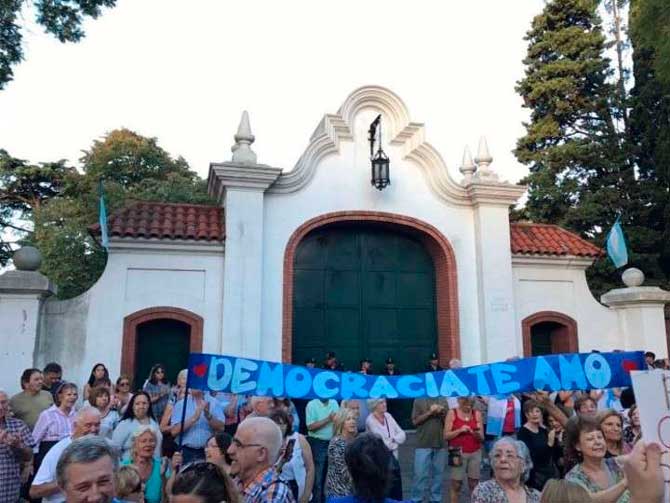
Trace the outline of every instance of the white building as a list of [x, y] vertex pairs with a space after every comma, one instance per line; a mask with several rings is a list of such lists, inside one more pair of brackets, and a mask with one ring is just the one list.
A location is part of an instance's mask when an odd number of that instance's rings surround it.
[[[141, 379], [152, 362], [165, 361], [172, 376], [184, 362], [189, 350], [300, 362], [311, 356], [321, 360], [327, 350], [335, 351], [347, 368], [357, 367], [359, 358], [370, 357], [379, 369], [390, 355], [403, 371], [420, 371], [431, 352], [438, 351], [442, 364], [457, 356], [467, 365], [513, 356], [597, 349], [645, 349], [667, 356], [663, 308], [670, 295], [656, 288], [642, 287], [640, 275], [631, 270], [626, 288], [608, 293], [601, 304], [589, 292], [584, 271], [603, 252], [581, 238], [556, 226], [509, 222], [508, 213], [525, 188], [499, 180], [485, 141], [480, 143], [474, 162], [466, 151], [459, 181], [451, 177], [439, 153], [425, 140], [423, 124], [412, 121], [404, 103], [389, 90], [372, 86], [355, 90], [336, 113], [323, 116], [295, 168], [287, 172], [257, 162], [247, 115], [243, 115], [230, 162], [210, 164], [209, 188], [221, 207], [150, 203], [141, 203], [110, 216], [108, 224], [111, 238], [107, 267], [98, 282], [80, 298], [62, 301], [47, 297], [54, 287], [30, 266], [0, 276], [0, 387], [15, 391], [21, 369], [55, 360], [65, 367], [65, 377], [83, 384], [95, 362], [104, 362], [114, 376], [122, 372]], [[382, 114], [382, 145], [390, 160], [391, 185], [380, 191], [371, 186], [368, 129], [376, 115]]]

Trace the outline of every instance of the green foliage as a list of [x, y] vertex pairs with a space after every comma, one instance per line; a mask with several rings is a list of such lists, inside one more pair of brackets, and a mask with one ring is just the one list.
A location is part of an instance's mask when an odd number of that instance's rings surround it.
[[[635, 84], [631, 92], [632, 103], [629, 137], [639, 175], [639, 205], [638, 220], [641, 230], [635, 250], [644, 256], [646, 269], [643, 269], [651, 284], [658, 284], [670, 289], [670, 79], [661, 77], [661, 70], [658, 65], [659, 58], [667, 61], [670, 56], [664, 53], [668, 40], [658, 40], [654, 35], [668, 30], [670, 23], [670, 12], [666, 6], [662, 13], [654, 0], [635, 0], [631, 3], [630, 18]], [[655, 13], [656, 23], [651, 23], [650, 13]]]
[[[82, 25], [86, 17], [97, 18], [102, 12], [102, 8], [115, 6], [116, 0], [35, 0], [30, 4], [36, 10], [36, 21], [45, 28], [46, 32], [53, 35], [61, 42], [78, 42], [85, 36]], [[13, 78], [12, 66], [20, 62], [24, 55], [22, 45], [23, 39], [20, 25], [21, 11], [27, 0], [1, 0], [0, 5], [0, 90]]]
[[[58, 297], [68, 298], [81, 294], [93, 285], [104, 269], [107, 252], [89, 235], [88, 226], [97, 223], [99, 210], [98, 181], [103, 178], [106, 205], [109, 214], [134, 200], [148, 200], [181, 203], [214, 204], [207, 194], [206, 185], [181, 157], [174, 159], [158, 145], [156, 138], [147, 138], [126, 129], [111, 131], [104, 138], [95, 141], [82, 157], [83, 174], [60, 163], [43, 164], [44, 169], [62, 166], [66, 176], [61, 176], [61, 171], [54, 169], [52, 178], [45, 176], [44, 185], [36, 184], [45, 190], [42, 199], [34, 197], [26, 207], [25, 212], [34, 222], [32, 241], [43, 254], [41, 272], [55, 281], [59, 288]], [[35, 187], [36, 177], [26, 167], [12, 182], [16, 185]], [[14, 166], [18, 161], [8, 157], [7, 165]]]
[[[525, 76], [516, 87], [531, 112], [530, 122], [526, 124], [526, 135], [519, 139], [515, 151], [518, 160], [529, 167], [530, 174], [522, 182], [529, 186], [528, 205], [514, 217], [562, 225], [603, 246], [608, 231], [619, 213], [623, 215], [625, 227], [631, 203], [629, 195], [635, 182], [633, 168], [623, 133], [619, 131], [618, 122], [624, 113], [616, 88], [611, 82], [612, 72], [610, 62], [604, 55], [606, 40], [597, 11], [597, 2], [589, 0], [552, 0], [547, 2], [542, 13], [534, 18], [526, 38], [529, 43], [527, 55]], [[593, 289], [598, 293], [618, 283], [611, 265], [604, 261], [591, 271]]]
[[67, 166], [63, 160], [57, 162], [30, 164], [26, 161], [12, 157], [4, 150], [0, 149], [0, 266], [5, 266], [10, 258], [15, 245], [20, 242], [30, 242], [32, 231], [29, 224], [34, 215], [46, 201], [60, 196], [63, 192], [68, 180], [72, 180], [77, 174], [76, 170], [72, 167]]
[[670, 85], [670, 7], [667, 0], [631, 0], [630, 20], [631, 37], [635, 40], [636, 49], [644, 47], [651, 51], [647, 56], [649, 60], [649, 66], [658, 81], [664, 85]]

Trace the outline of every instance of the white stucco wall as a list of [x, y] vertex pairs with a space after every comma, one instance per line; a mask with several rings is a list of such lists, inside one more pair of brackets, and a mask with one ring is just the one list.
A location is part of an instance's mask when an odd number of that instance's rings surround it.
[[577, 322], [579, 350], [585, 352], [595, 349], [601, 350], [624, 349], [618, 323], [616, 312], [600, 304], [592, 295], [586, 281], [585, 270], [592, 261], [574, 257], [552, 258], [513, 256], [514, 291], [515, 295], [516, 330], [518, 341], [522, 340], [522, 321], [527, 317], [542, 311], [555, 311], [571, 317]]
[[125, 241], [116, 239], [112, 241], [107, 266], [97, 283], [80, 297], [64, 301], [51, 300], [45, 306], [47, 314], [40, 338], [40, 352], [35, 359], [41, 364], [55, 359], [65, 368], [65, 378], [84, 385], [94, 362], [105, 362], [114, 378], [120, 371], [122, 350], [123, 320], [127, 316], [143, 309], [162, 306], [181, 308], [204, 318], [203, 335], [203, 350], [207, 352], [220, 352], [223, 287], [223, 245], [199, 244], [193, 242]]
[[479, 329], [473, 211], [471, 207], [449, 205], [431, 190], [426, 177], [417, 164], [410, 160], [403, 160], [403, 147], [389, 146], [389, 139], [385, 137], [384, 148], [391, 161], [391, 185], [379, 192], [370, 185], [369, 145], [367, 141], [367, 128], [379, 111], [368, 109], [357, 115], [352, 129], [354, 141], [340, 143], [338, 153], [325, 158], [316, 166], [314, 175], [306, 186], [297, 191], [289, 193], [275, 193], [271, 191], [265, 193], [262, 324], [263, 343], [261, 353], [263, 358], [276, 360], [281, 357], [282, 304], [284, 263], [284, 255], [289, 238], [305, 221], [330, 212], [360, 210], [386, 212], [408, 216], [433, 225], [448, 239], [455, 253], [458, 270], [458, 295], [462, 358], [466, 364], [478, 362], [481, 356], [481, 345], [478, 337]]

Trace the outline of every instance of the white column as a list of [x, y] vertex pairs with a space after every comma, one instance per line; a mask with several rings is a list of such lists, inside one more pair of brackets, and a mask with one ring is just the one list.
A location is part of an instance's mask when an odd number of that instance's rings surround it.
[[[11, 394], [20, 391], [19, 377], [24, 369], [35, 366], [35, 351], [38, 334], [42, 300], [56, 291], [55, 285], [37, 271], [41, 258], [35, 248], [25, 247], [14, 254], [14, 263], [18, 270], [9, 271], [0, 276], [0, 370], [0, 388]], [[26, 254], [31, 255], [26, 262]], [[22, 253], [25, 260], [19, 259]]]
[[[216, 192], [220, 194], [225, 207], [225, 220], [226, 240], [224, 258], [224, 279], [223, 300], [222, 349], [223, 353], [257, 358], [261, 356], [261, 301], [263, 270], [264, 191], [276, 180], [280, 173], [280, 169], [266, 166], [234, 163], [224, 163], [211, 166], [210, 183], [214, 183]], [[216, 177], [216, 181], [212, 182], [212, 177]]]
[[510, 357], [522, 355], [522, 345], [516, 334], [513, 285], [512, 262], [510, 243], [509, 206], [515, 202], [524, 188], [505, 184], [495, 185], [472, 184], [468, 188], [475, 205], [475, 231], [480, 331], [479, 335], [482, 349], [481, 362], [489, 362], [503, 360]]
[[668, 358], [668, 348], [665, 328], [664, 305], [670, 302], [670, 293], [657, 287], [647, 287], [641, 286], [644, 280], [644, 275], [639, 269], [631, 268], [625, 271], [622, 276], [627, 287], [609, 291], [601, 297], [601, 301], [617, 312], [619, 324], [619, 338], [616, 349], [651, 351], [655, 353], [657, 358]]

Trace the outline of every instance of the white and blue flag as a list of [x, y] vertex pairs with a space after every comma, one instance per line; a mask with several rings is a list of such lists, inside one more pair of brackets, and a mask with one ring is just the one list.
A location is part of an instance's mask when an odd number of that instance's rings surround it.
[[609, 257], [612, 261], [616, 268], [620, 268], [628, 263], [628, 254], [625, 240], [622, 228], [620, 222], [620, 218], [619, 216], [609, 232], [606, 243], [607, 251]]

